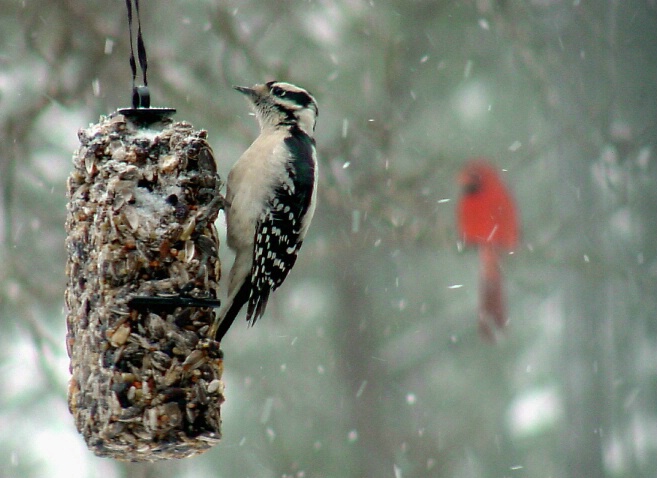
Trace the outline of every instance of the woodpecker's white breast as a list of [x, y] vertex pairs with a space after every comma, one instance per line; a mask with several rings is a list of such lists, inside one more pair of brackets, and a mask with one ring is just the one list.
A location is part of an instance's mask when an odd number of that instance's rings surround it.
[[290, 154], [285, 146], [284, 139], [288, 133], [284, 130], [269, 130], [258, 137], [235, 164], [228, 176], [226, 200], [229, 206], [227, 215], [228, 233], [228, 244], [232, 249], [237, 250], [253, 245], [255, 225], [262, 211], [270, 197], [275, 185], [287, 180], [285, 164], [290, 160]]

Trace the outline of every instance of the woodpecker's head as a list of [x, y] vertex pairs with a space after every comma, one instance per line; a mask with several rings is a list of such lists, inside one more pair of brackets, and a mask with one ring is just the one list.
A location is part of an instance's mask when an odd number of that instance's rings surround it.
[[271, 81], [265, 84], [257, 84], [252, 87], [245, 87], [237, 86], [233, 88], [246, 95], [252, 104], [257, 118], [261, 128], [296, 125], [307, 134], [312, 136], [314, 131], [316, 118], [318, 114], [318, 108], [316, 100], [306, 90], [286, 82]]

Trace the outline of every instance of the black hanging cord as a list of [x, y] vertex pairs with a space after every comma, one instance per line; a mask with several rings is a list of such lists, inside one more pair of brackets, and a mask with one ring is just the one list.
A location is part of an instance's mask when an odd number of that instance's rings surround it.
[[134, 50], [133, 31], [133, 17], [132, 0], [126, 0], [130, 42], [130, 64], [132, 72], [132, 85], [133, 89], [132, 102], [133, 108], [150, 108], [150, 94], [148, 89], [147, 72], [148, 63], [145, 45], [143, 39], [140, 17], [139, 0], [134, 0], [137, 20], [137, 54], [143, 79], [143, 86], [136, 86], [137, 72]]
[[[175, 113], [175, 109], [171, 108], [151, 108], [150, 92], [148, 87], [147, 72], [148, 63], [146, 49], [141, 26], [139, 0], [132, 0], [126, 0], [130, 45], [130, 64], [132, 75], [132, 108], [125, 108], [119, 109], [119, 113], [124, 114], [134, 121], [143, 124], [150, 124], [161, 121]], [[137, 57], [143, 80], [143, 85], [137, 85], [137, 61], [135, 57], [135, 36], [133, 33], [133, 1], [134, 1], [134, 10], [136, 17], [137, 30], [136, 35]]]

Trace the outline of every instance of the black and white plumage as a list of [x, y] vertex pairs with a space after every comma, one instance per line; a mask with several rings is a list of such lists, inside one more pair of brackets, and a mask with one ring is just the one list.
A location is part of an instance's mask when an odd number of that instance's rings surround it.
[[280, 286], [293, 266], [314, 214], [317, 189], [317, 164], [315, 144], [313, 137], [318, 108], [315, 99], [305, 90], [289, 83], [274, 81], [250, 87], [234, 87], [249, 98], [260, 127], [260, 134], [235, 164], [228, 175], [226, 201], [227, 243], [235, 253], [235, 261], [229, 275], [228, 298], [210, 332], [210, 336], [220, 342], [243, 306], [247, 304], [247, 319], [252, 325], [263, 315], [270, 293]]

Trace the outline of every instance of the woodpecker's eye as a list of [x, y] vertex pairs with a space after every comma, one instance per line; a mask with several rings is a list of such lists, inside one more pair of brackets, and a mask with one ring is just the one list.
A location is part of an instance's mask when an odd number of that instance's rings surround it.
[[272, 94], [279, 97], [284, 97], [286, 93], [286, 91], [281, 88], [277, 86], [276, 86], [271, 89]]

